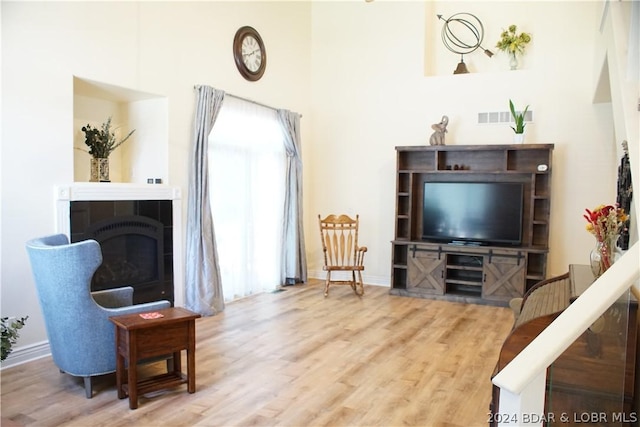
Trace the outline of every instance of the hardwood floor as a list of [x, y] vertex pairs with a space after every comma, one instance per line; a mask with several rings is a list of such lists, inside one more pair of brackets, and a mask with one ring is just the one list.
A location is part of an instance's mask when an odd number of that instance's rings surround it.
[[[1, 413], [4, 427], [11, 422], [23, 426], [468, 426], [486, 426], [491, 392], [490, 378], [502, 343], [512, 326], [513, 318], [510, 309], [486, 306], [392, 296], [386, 287], [365, 286], [365, 297], [357, 298], [349, 287], [332, 287], [326, 299], [319, 281], [288, 288], [279, 292], [257, 295], [228, 304], [223, 314], [197, 320], [196, 394], [187, 394], [185, 386], [140, 397], [138, 410], [129, 410], [127, 399], [117, 399], [114, 374], [96, 380], [94, 397], [86, 400], [81, 380], [60, 373], [49, 357], [1, 371]], [[142, 373], [159, 371], [164, 365], [160, 363], [142, 368]]]

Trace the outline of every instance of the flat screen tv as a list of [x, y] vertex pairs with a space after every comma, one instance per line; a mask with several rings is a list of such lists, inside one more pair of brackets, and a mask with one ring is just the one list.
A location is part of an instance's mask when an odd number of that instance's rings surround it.
[[422, 229], [422, 239], [427, 241], [476, 245], [497, 245], [516, 246], [522, 244], [523, 196], [523, 184], [506, 182], [425, 182], [424, 187]]

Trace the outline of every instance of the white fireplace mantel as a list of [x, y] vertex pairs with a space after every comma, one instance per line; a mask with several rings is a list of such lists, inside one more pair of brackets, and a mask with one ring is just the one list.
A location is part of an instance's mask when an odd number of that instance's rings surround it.
[[79, 182], [55, 187], [56, 211], [56, 229], [58, 233], [63, 233], [70, 237], [70, 201], [107, 201], [130, 200], [172, 200], [173, 239], [174, 306], [184, 306], [185, 295], [183, 265], [182, 210], [182, 195], [179, 187], [162, 184], [99, 183], [86, 182]]

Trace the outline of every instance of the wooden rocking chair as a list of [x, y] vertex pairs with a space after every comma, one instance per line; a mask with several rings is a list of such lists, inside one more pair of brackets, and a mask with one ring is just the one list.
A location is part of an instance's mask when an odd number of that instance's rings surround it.
[[[355, 220], [346, 215], [337, 215], [332, 214], [323, 219], [318, 215], [324, 258], [324, 269], [327, 273], [325, 284], [324, 294], [325, 298], [328, 294], [330, 284], [343, 285], [350, 285], [356, 294], [360, 296], [364, 295], [364, 290], [361, 272], [364, 270], [364, 255], [367, 250], [365, 246], [358, 246], [358, 235], [359, 215], [356, 215]], [[331, 274], [336, 271], [341, 272], [351, 272], [351, 280], [331, 280]]]

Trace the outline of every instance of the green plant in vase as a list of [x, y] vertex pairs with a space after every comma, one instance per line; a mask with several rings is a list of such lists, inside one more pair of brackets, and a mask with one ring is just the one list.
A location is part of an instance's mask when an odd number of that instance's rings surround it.
[[521, 143], [524, 141], [524, 133], [526, 124], [525, 121], [526, 114], [528, 111], [529, 106], [527, 105], [524, 110], [520, 112], [516, 110], [512, 101], [513, 100], [509, 100], [509, 105], [511, 114], [514, 120], [514, 125], [516, 126], [511, 126], [516, 135], [515, 137], [515, 141]]
[[85, 134], [85, 143], [89, 148], [88, 153], [92, 156], [91, 169], [91, 181], [109, 182], [108, 158], [111, 153], [131, 137], [135, 130], [130, 131], [124, 138], [118, 140], [111, 126], [111, 116], [102, 125], [100, 129], [95, 128], [88, 124], [81, 129]]

